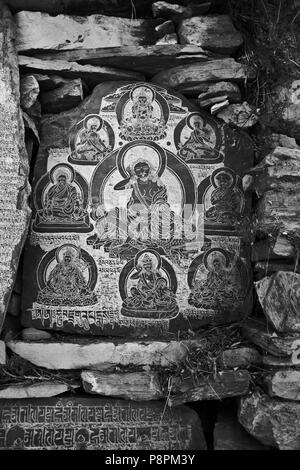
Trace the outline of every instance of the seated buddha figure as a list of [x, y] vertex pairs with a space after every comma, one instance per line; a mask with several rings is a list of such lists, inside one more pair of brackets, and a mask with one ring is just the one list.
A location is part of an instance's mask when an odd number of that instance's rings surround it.
[[72, 249], [67, 249], [64, 253], [61, 260], [57, 264], [50, 272], [46, 285], [38, 294], [37, 302], [42, 304], [49, 305], [80, 306], [83, 306], [95, 304], [97, 301], [97, 297], [88, 287], [84, 277], [78, 256]]
[[167, 282], [158, 269], [153, 266], [153, 262], [150, 256], [146, 252], [137, 268], [137, 272], [132, 275], [130, 279], [138, 279], [137, 285], [130, 289], [130, 295], [124, 299], [123, 306], [121, 312], [124, 316], [139, 317], [139, 318], [160, 319], [169, 318], [175, 316], [178, 311], [175, 295], [169, 287]]
[[81, 197], [75, 186], [68, 182], [67, 181], [67, 176], [62, 170], [57, 175], [56, 182], [48, 191], [46, 194], [42, 210], [39, 210], [39, 217], [45, 222], [50, 223], [74, 223], [83, 219], [87, 212], [83, 209]]
[[153, 103], [153, 94], [151, 90], [145, 87], [141, 87], [141, 89], [136, 91], [132, 97], [132, 104], [130, 116], [123, 118], [120, 124], [120, 136], [126, 140], [129, 141], [140, 139], [155, 140], [159, 140], [165, 136], [165, 132], [166, 124], [161, 114], [156, 115]]
[[234, 185], [232, 176], [225, 171], [221, 171], [214, 177], [216, 188], [212, 192], [210, 200], [211, 206], [205, 213], [206, 220], [214, 223], [227, 224], [234, 224], [235, 221], [239, 219], [241, 212], [241, 197]]
[[234, 306], [241, 301], [241, 279], [233, 263], [230, 263], [228, 267], [226, 267], [226, 261], [223, 254], [216, 252], [212, 252], [207, 259], [207, 268], [208, 270], [206, 279], [198, 279], [194, 281], [194, 286], [189, 297], [189, 304], [199, 308], [219, 310], [225, 308], [229, 308]]

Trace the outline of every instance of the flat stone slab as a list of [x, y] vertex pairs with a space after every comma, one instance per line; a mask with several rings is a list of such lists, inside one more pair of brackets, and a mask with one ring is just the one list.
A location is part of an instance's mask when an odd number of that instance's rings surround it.
[[0, 331], [1, 331], [15, 280], [20, 256], [22, 251], [30, 221], [31, 210], [28, 205], [28, 199], [30, 192], [30, 188], [28, 180], [29, 168], [29, 162], [24, 139], [24, 127], [20, 104], [19, 75], [17, 55], [14, 42], [15, 36], [14, 23], [9, 11], [1, 2], [0, 9], [0, 27], [1, 31], [0, 46], [0, 186], [1, 190], [0, 197], [1, 201], [0, 218], [0, 237], [1, 241], [0, 252], [1, 263], [0, 268]]
[[61, 60], [65, 61], [76, 62], [82, 65], [89, 64], [96, 66], [118, 68], [127, 70], [130, 63], [130, 70], [138, 72], [150, 77], [166, 69], [179, 65], [203, 62], [221, 57], [219, 55], [209, 51], [205, 51], [200, 47], [192, 45], [168, 44], [163, 45], [141, 46], [129, 46], [115, 47], [71, 50], [54, 52], [50, 53], [45, 52], [34, 55], [36, 57], [45, 60]]
[[220, 364], [225, 368], [231, 369], [238, 368], [245, 368], [250, 367], [256, 364], [262, 364], [262, 357], [260, 353], [254, 348], [248, 347], [238, 347], [231, 349], [225, 350], [222, 354], [220, 360]]
[[300, 338], [299, 334], [279, 334], [275, 332], [270, 325], [263, 321], [249, 320], [242, 325], [242, 331], [245, 337], [264, 351], [276, 357], [291, 358], [291, 359], [295, 365], [300, 364], [300, 360], [298, 357], [300, 353]]
[[0, 399], [13, 399], [36, 398], [52, 397], [68, 392], [72, 388], [77, 388], [73, 385], [72, 387], [64, 383], [57, 382], [53, 381], [41, 381], [35, 383], [29, 384], [23, 383], [13, 384], [0, 388]]
[[300, 429], [299, 425], [300, 415], [300, 403], [295, 401], [290, 401], [272, 398], [258, 390], [255, 391], [240, 399], [239, 420], [242, 425], [249, 433], [263, 444], [279, 448], [281, 450], [300, 450]]
[[16, 45], [18, 52], [31, 52], [49, 50], [59, 50], [86, 49], [98, 47], [108, 47], [129, 46], [150, 44], [154, 44], [163, 36], [154, 28], [162, 21], [114, 17], [101, 15], [77, 16], [60, 15], [54, 16], [40, 12], [23, 11], [15, 14], [15, 19], [17, 26], [17, 41]]
[[163, 71], [154, 76], [151, 81], [162, 86], [171, 87], [179, 91], [183, 91], [186, 87], [189, 88], [193, 87], [195, 93], [199, 92], [197, 86], [205, 82], [215, 82], [223, 80], [227, 80], [236, 82], [240, 82], [246, 79], [251, 79], [255, 77], [252, 69], [238, 62], [231, 58], [224, 58], [226, 59], [213, 60], [203, 63], [199, 63], [183, 65], [179, 65]]
[[165, 368], [181, 363], [187, 355], [189, 349], [193, 346], [200, 346], [204, 348], [206, 344], [205, 340], [192, 341], [112, 341], [108, 340], [86, 341], [80, 341], [70, 338], [70, 342], [45, 341], [41, 342], [9, 341], [7, 344], [8, 348], [23, 358], [38, 366], [50, 369], [81, 369], [108, 370], [118, 366], [126, 367], [133, 366], [141, 368], [145, 366], [157, 366]]
[[174, 392], [179, 391], [179, 394], [173, 396], [169, 396], [168, 401], [168, 405], [172, 407], [177, 406], [184, 403], [195, 402], [203, 400], [221, 400], [229, 397], [245, 395], [248, 391], [251, 377], [248, 371], [244, 370], [238, 370], [236, 371], [222, 371], [215, 374], [208, 375], [207, 377], [201, 377], [196, 382], [193, 389], [188, 381], [185, 387], [184, 382], [175, 380], [174, 385], [172, 388]]
[[164, 398], [165, 394], [163, 393], [158, 374], [154, 372], [142, 372], [120, 373], [106, 373], [95, 371], [81, 371], [81, 378], [84, 389], [87, 393], [113, 397], [117, 397], [136, 401], [157, 400]]
[[19, 55], [18, 60], [20, 69], [23, 73], [40, 74], [59, 75], [64, 78], [69, 79], [78, 79], [79, 77], [86, 82], [86, 83], [91, 89], [100, 83], [112, 80], [130, 80], [134, 81], [143, 79], [143, 76], [137, 72], [113, 68], [111, 67], [102, 67], [90, 65], [82, 65], [75, 62], [69, 62], [62, 60], [44, 60], [33, 57], [30, 57]]
[[0, 400], [0, 449], [53, 450], [188, 450], [206, 450], [206, 445], [200, 420], [196, 412], [186, 407], [179, 407], [174, 410], [165, 409], [164, 403], [121, 401], [109, 399], [71, 397], [23, 400]]
[[[88, 335], [104, 335], [141, 338], [155, 337], [176, 338], [179, 330], [198, 329], [201, 325], [227, 323], [237, 320], [251, 310], [251, 295], [250, 246], [248, 242], [248, 230], [251, 199], [242, 190], [242, 176], [252, 164], [252, 143], [249, 137], [219, 123], [209, 115], [200, 111], [180, 95], [152, 84], [141, 82], [109, 82], [97, 86], [92, 94], [75, 109], [44, 118], [41, 125], [41, 141], [34, 171], [34, 213], [24, 261], [23, 326]], [[242, 151], [244, 159], [237, 158]]]

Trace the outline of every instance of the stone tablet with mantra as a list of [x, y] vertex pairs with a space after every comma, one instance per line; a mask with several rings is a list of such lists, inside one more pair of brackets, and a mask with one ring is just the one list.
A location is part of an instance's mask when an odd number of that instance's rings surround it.
[[196, 412], [184, 406], [180, 406], [173, 410], [164, 407], [164, 403], [143, 402], [139, 403], [122, 400], [72, 397], [59, 398], [11, 400], [0, 400], [0, 449], [21, 450], [169, 450], [206, 450], [206, 445], [200, 420]]
[[249, 203], [242, 190], [241, 178], [252, 165], [251, 140], [245, 135], [220, 123], [194, 106], [181, 96], [158, 86], [141, 82], [132, 83], [116, 82], [99, 85], [79, 107], [64, 113], [45, 117], [42, 123], [40, 148], [35, 167], [33, 190], [34, 212], [25, 257], [23, 300], [23, 325], [88, 335], [147, 336], [168, 336], [191, 328], [195, 330], [203, 325], [233, 322], [251, 309], [250, 279], [248, 263]]

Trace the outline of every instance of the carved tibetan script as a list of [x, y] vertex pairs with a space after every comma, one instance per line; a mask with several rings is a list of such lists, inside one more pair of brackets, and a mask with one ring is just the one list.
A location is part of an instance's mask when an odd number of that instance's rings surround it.
[[118, 83], [100, 84], [81, 106], [69, 112], [44, 118], [41, 145], [35, 169], [33, 218], [25, 259], [23, 325], [87, 334], [141, 335], [158, 336], [210, 323], [231, 322], [251, 308], [249, 289], [248, 244], [245, 234], [249, 233], [248, 202], [242, 190], [241, 178], [252, 164], [251, 144], [246, 136], [221, 124], [180, 97], [160, 87], [146, 83], [122, 84]]
[[97, 450], [139, 450], [143, 449], [166, 450], [187, 449], [202, 450], [204, 440], [200, 420], [196, 413], [186, 407], [177, 407], [173, 410], [165, 409], [163, 403], [140, 403], [109, 399], [87, 398], [50, 398], [46, 399], [11, 400], [0, 400], [0, 449], [5, 450]]

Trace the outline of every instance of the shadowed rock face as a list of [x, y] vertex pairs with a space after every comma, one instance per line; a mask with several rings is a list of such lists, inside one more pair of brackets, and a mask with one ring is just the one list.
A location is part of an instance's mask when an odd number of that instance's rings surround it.
[[151, 1], [147, 0], [136, 0], [134, 5], [136, 10], [134, 11], [130, 0], [64, 0], [63, 2], [60, 0], [47, 0], [46, 2], [42, 0], [8, 0], [6, 3], [14, 13], [22, 10], [39, 11], [51, 14], [51, 15], [66, 14], [80, 15], [98, 13], [115, 16], [120, 16], [131, 17], [133, 12], [142, 16], [151, 13]]

